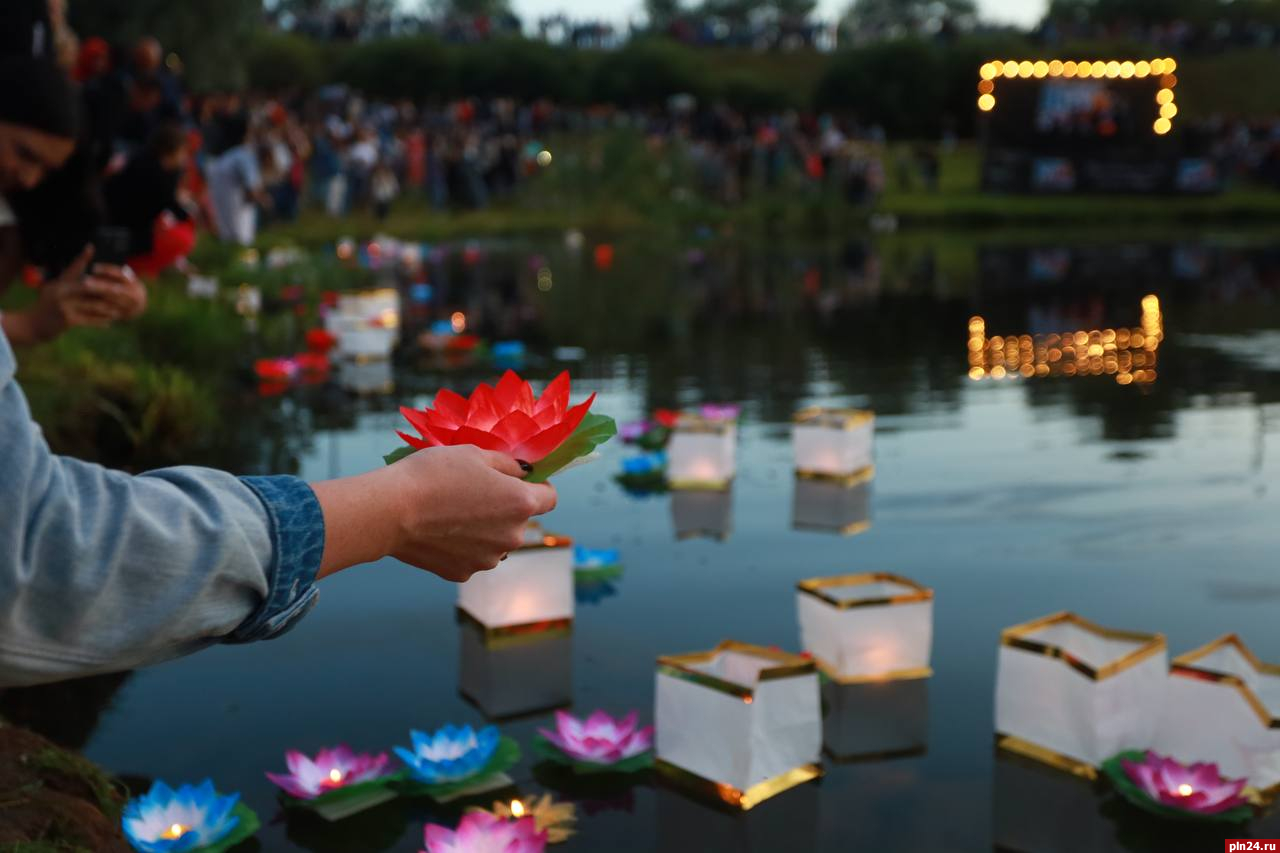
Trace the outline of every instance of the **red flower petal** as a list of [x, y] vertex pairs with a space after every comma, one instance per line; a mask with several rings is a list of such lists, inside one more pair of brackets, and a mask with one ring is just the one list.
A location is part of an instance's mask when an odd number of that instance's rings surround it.
[[482, 382], [475, 390], [469, 399], [469, 409], [466, 422], [466, 426], [481, 430], [487, 430], [493, 427], [507, 412], [497, 404], [494, 394], [494, 389]]
[[527, 414], [532, 414], [534, 409], [534, 399], [531, 386], [512, 370], [507, 370], [501, 378], [495, 389], [495, 397], [499, 408], [504, 412], [521, 411]]
[[434, 400], [434, 408], [442, 416], [452, 421], [454, 427], [464, 424], [467, 418], [469, 406], [466, 398], [449, 389], [441, 389], [437, 394]]
[[560, 423], [532, 437], [512, 449], [516, 456], [532, 463], [542, 459], [562, 444], [576, 429], [587, 413], [595, 398], [595, 393], [583, 403], [571, 408]]
[[429, 411], [422, 411], [407, 407], [401, 407], [400, 412], [421, 435], [428, 438], [432, 431], [433, 425]]
[[503, 440], [510, 447], [516, 447], [542, 431], [538, 424], [530, 417], [522, 411], [516, 410], [507, 415], [491, 429], [492, 433]]
[[564, 371], [547, 385], [534, 408], [535, 417], [538, 413], [548, 410], [554, 411], [557, 419], [563, 415], [567, 409], [571, 390], [569, 372]]
[[429, 442], [409, 435], [397, 430], [397, 434], [409, 445], [417, 449], [426, 449], [435, 445]]
[[485, 449], [508, 453], [512, 452], [511, 446], [501, 438], [489, 432], [467, 426], [463, 426], [458, 429], [449, 443], [457, 445], [472, 445]]

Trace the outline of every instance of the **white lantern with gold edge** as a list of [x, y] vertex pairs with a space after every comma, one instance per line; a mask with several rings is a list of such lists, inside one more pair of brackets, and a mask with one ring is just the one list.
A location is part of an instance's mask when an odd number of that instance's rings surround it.
[[818, 676], [814, 663], [810, 659], [766, 648], [727, 640], [708, 652], [659, 657], [656, 681], [656, 767], [669, 781], [735, 808], [747, 810], [774, 795], [820, 776], [821, 722]]
[[459, 692], [482, 712], [490, 722], [567, 707], [572, 699], [572, 634], [569, 626], [526, 634], [489, 637], [485, 629], [468, 617], [460, 620]]
[[1173, 660], [1167, 682], [1164, 705], [1154, 749], [1186, 763], [1213, 762], [1225, 778], [1246, 778], [1249, 785], [1272, 795], [1280, 788], [1280, 666], [1261, 662], [1236, 634], [1229, 634]]
[[399, 292], [392, 287], [377, 290], [340, 295], [336, 306], [325, 318], [326, 329], [338, 339], [337, 350], [339, 355], [350, 358], [385, 358], [389, 356], [399, 338], [401, 310]]
[[888, 573], [863, 573], [807, 579], [797, 583], [797, 605], [803, 647], [810, 653], [826, 675], [841, 683], [925, 678], [932, 674], [930, 666], [933, 614], [933, 591], [911, 580]]
[[792, 525], [795, 530], [819, 532], [848, 536], [852, 536], [867, 531], [871, 525], [871, 505], [872, 481], [868, 479], [851, 485], [830, 481], [797, 476], [794, 483]]
[[727, 489], [736, 475], [736, 457], [737, 425], [734, 419], [709, 419], [691, 414], [681, 414], [672, 430], [667, 449], [667, 478], [671, 489]]
[[387, 394], [393, 392], [395, 387], [391, 361], [387, 359], [344, 359], [337, 362], [336, 380], [339, 387], [352, 394], [363, 395]]
[[873, 453], [874, 413], [865, 410], [816, 408], [804, 409], [794, 416], [793, 439], [796, 471], [799, 476], [830, 479], [850, 484], [874, 476]]
[[1153, 721], [1159, 717], [1167, 671], [1167, 648], [1164, 636], [1103, 628], [1076, 615], [1063, 612], [1003, 630], [998, 659], [995, 724], [998, 746], [1094, 779], [1098, 765], [1122, 750], [1149, 748], [1155, 734]]
[[570, 538], [545, 532], [536, 522], [530, 522], [525, 531], [526, 545], [514, 551], [493, 570], [477, 573], [459, 587], [458, 608], [486, 629], [488, 639], [543, 630], [561, 629], [571, 624], [574, 614], [574, 591], [572, 542]]
[[728, 539], [732, 531], [732, 488], [721, 491], [711, 490], [690, 490], [673, 492], [670, 497], [672, 518], [676, 539], [681, 540], [702, 538], [723, 541]]

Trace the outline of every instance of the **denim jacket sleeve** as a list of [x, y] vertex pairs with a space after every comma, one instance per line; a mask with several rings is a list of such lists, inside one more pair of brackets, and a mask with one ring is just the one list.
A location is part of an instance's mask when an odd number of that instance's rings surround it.
[[24, 396], [14, 378], [15, 357], [0, 333], [0, 688], [136, 667], [179, 656], [216, 642], [245, 642], [271, 638], [290, 628], [316, 601], [314, 582], [324, 544], [323, 516], [314, 494], [304, 482], [292, 477], [237, 478], [220, 471], [191, 467], [163, 469], [135, 476], [52, 454], [31, 416]]

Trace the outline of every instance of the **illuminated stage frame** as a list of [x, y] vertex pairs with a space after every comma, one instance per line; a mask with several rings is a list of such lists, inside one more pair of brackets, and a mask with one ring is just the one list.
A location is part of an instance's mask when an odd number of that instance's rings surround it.
[[1161, 87], [1155, 95], [1159, 113], [1152, 126], [1154, 134], [1162, 136], [1170, 132], [1173, 118], [1178, 114], [1178, 108], [1174, 102], [1174, 89], [1177, 84], [1175, 59], [1167, 57], [1148, 60], [1075, 61], [1071, 60], [994, 60], [984, 63], [979, 70], [977, 107], [984, 113], [990, 112], [996, 107], [995, 86], [998, 79], [1044, 79], [1048, 78], [1071, 79], [1141, 79], [1159, 76]]

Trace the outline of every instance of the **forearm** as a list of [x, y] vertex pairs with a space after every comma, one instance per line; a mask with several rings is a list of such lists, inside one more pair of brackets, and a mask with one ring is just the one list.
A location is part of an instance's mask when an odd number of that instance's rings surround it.
[[0, 314], [0, 330], [14, 345], [29, 346], [48, 341], [57, 336], [61, 329], [55, 324], [49, 322], [47, 317], [44, 317], [37, 307], [22, 311], [7, 311]]
[[394, 505], [390, 504], [391, 493], [382, 482], [381, 470], [358, 476], [316, 483], [311, 486], [322, 509], [326, 533], [323, 552], [317, 577], [321, 578], [351, 566], [376, 560], [391, 552], [396, 538], [397, 517]]

